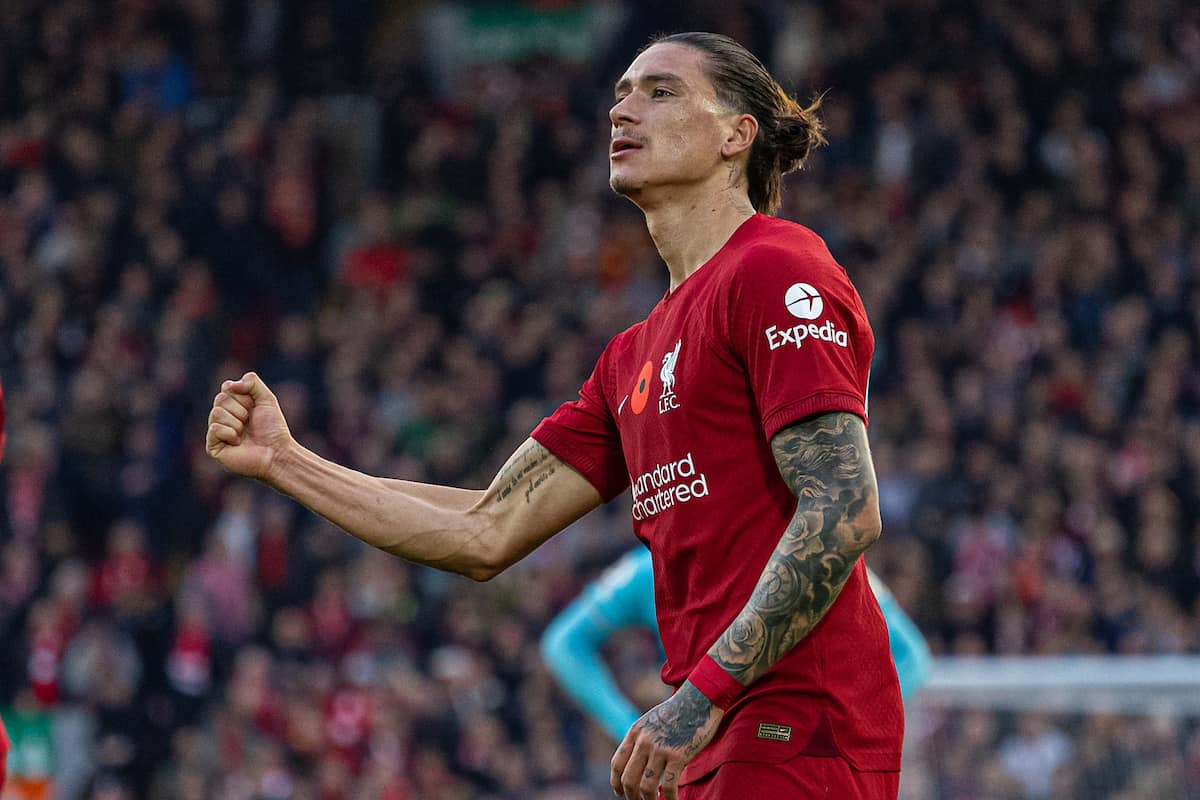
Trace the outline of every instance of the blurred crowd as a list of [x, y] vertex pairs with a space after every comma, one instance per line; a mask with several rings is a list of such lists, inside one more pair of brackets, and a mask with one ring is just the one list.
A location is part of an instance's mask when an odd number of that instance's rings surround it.
[[[650, 34], [686, 26], [726, 32], [752, 47], [802, 99], [823, 92], [830, 144], [786, 184], [784, 215], [818, 231], [858, 285], [878, 338], [869, 409], [886, 534], [868, 558], [940, 654], [1184, 653], [1200, 650], [1200, 12], [1187, 0], [953, 3], [946, 0], [627, 3], [586, 62], [541, 53], [445, 75], [429, 66], [421, 3], [182, 0], [11, 0], [0, 5], [0, 372], [8, 405], [9, 442], [0, 474], [0, 704], [16, 742], [14, 797], [581, 800], [605, 795], [611, 744], [558, 693], [536, 653], [547, 620], [633, 541], [627, 500], [595, 513], [486, 585], [412, 566], [366, 548], [295, 505], [245, 480], [229, 480], [203, 452], [204, 417], [221, 380], [255, 368], [275, 387], [296, 437], [315, 451], [368, 473], [480, 487], [545, 414], [574, 395], [609, 336], [642, 318], [666, 289], [666, 275], [635, 208], [609, 194], [606, 162], [611, 83]], [[968, 713], [926, 717], [933, 758], [913, 767], [904, 796], [956, 800], [1080, 797], [1116, 800], [1200, 796], [1200, 741], [1195, 722]], [[630, 633], [611, 650], [619, 677], [646, 706], [658, 695], [653, 640]], [[590, 10], [566, 0], [531, 4], [547, 16]]]

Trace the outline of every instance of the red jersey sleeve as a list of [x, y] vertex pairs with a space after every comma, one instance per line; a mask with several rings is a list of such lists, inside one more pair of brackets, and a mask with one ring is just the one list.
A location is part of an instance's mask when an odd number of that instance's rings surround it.
[[727, 334], [735, 355], [744, 365], [768, 441], [781, 428], [803, 417], [841, 410], [866, 418], [866, 385], [874, 342], [859, 295], [842, 269], [814, 235], [817, 245], [792, 246], [766, 245], [749, 250], [730, 283]]
[[543, 420], [531, 434], [533, 438], [582, 475], [594, 486], [606, 503], [628, 488], [629, 479], [618, 431], [603, 391], [603, 381], [606, 359], [603, 355], [591, 374], [580, 390], [578, 399], [561, 405], [552, 415]]

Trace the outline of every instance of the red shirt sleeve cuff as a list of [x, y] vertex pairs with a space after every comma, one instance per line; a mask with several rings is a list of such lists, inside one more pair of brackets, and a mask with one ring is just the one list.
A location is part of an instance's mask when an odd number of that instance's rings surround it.
[[529, 435], [536, 441], [585, 478], [598, 492], [606, 503], [618, 496], [626, 489], [629, 483], [622, 483], [606, 473], [602, 465], [588, 455], [579, 447], [572, 447], [572, 440], [553, 419], [546, 418]]
[[717, 707], [724, 711], [728, 711], [741, 695], [745, 687], [716, 663], [710, 656], [704, 655], [687, 679]]
[[796, 402], [790, 403], [767, 414], [763, 419], [764, 432], [768, 441], [781, 429], [798, 420], [818, 414], [842, 411], [854, 414], [862, 418], [865, 424], [867, 419], [863, 399], [859, 396], [850, 392], [834, 391], [825, 391]]

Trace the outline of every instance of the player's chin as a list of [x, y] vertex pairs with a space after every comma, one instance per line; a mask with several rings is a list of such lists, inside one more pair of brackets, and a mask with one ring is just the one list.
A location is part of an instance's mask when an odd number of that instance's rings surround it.
[[610, 187], [614, 193], [618, 195], [631, 198], [636, 196], [640, 191], [642, 183], [634, 180], [629, 176], [615, 170], [610, 171]]

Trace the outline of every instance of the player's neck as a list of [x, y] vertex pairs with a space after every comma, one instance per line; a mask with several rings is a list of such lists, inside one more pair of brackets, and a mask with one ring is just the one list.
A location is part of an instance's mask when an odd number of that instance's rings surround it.
[[720, 250], [740, 225], [756, 213], [744, 191], [725, 190], [679, 199], [644, 209], [648, 229], [670, 273], [670, 290], [673, 291]]

